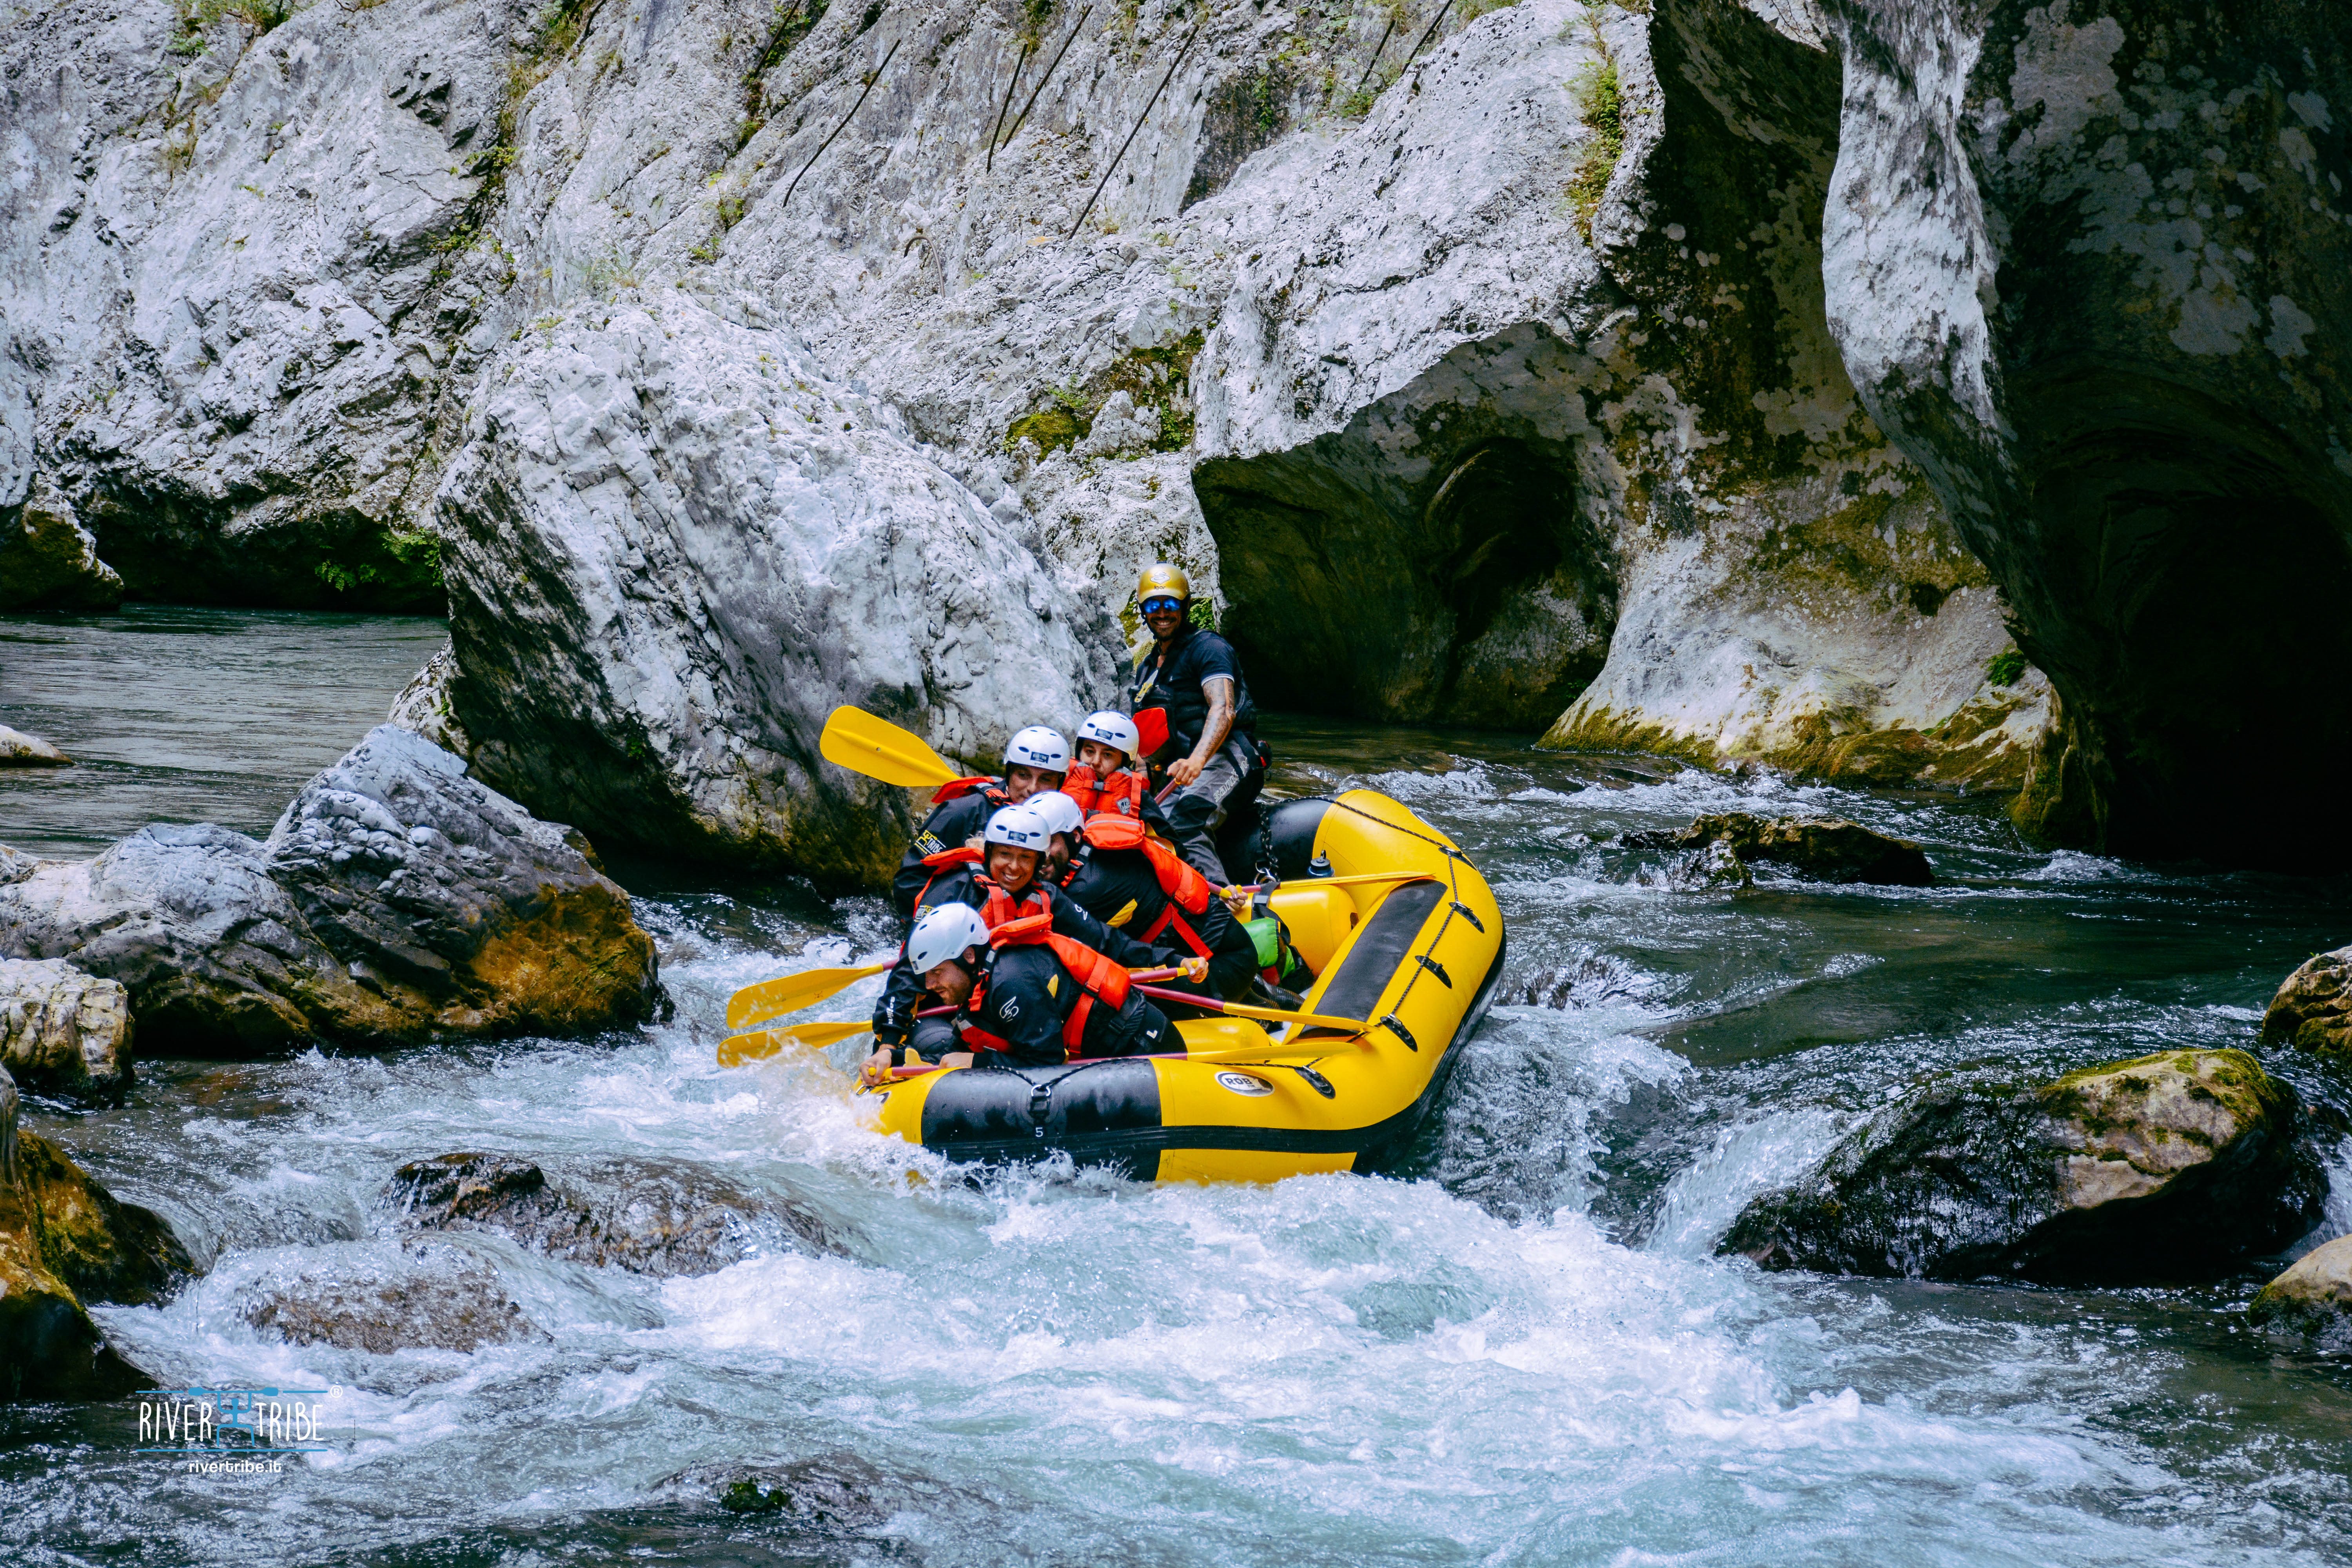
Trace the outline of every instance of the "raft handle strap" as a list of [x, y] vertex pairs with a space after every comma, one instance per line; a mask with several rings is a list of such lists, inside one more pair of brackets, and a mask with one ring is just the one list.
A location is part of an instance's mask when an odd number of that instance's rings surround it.
[[1417, 962], [1420, 965], [1433, 973], [1446, 988], [1452, 989], [1454, 984], [1445, 969], [1438, 961], [1427, 954], [1415, 954]]
[[1391, 1029], [1410, 1048], [1417, 1053], [1419, 1048], [1417, 1041], [1410, 1031], [1392, 1012], [1376, 1021], [1375, 1026], [1384, 1026]]
[[1486, 929], [1483, 923], [1470, 909], [1457, 900], [1453, 901], [1450, 906], [1453, 911], [1459, 914], [1483, 934]]
[[1336, 1090], [1327, 1078], [1312, 1068], [1302, 1066], [1297, 1066], [1292, 1068], [1321, 1096], [1328, 1100], [1336, 1100]]
[[1046, 1125], [1050, 1116], [1051, 1101], [1055, 1079], [1034, 1083], [1029, 1107], [1029, 1113], [1033, 1122], [1033, 1136], [1042, 1141], [1046, 1135]]

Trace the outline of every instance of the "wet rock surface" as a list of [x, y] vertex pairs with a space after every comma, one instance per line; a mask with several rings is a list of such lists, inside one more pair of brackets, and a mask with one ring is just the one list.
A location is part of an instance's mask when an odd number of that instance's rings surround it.
[[152, 1385], [152, 1380], [112, 1349], [89, 1316], [77, 1287], [97, 1299], [136, 1302], [154, 1300], [190, 1269], [187, 1257], [161, 1218], [135, 1205], [120, 1204], [43, 1138], [18, 1129], [19, 1094], [5, 1071], [0, 1071], [0, 1399], [99, 1400]]
[[2239, 1050], [2187, 1050], [2093, 1068], [2032, 1089], [1988, 1084], [1929, 1086], [1873, 1117], [1797, 1185], [1752, 1201], [1717, 1248], [1750, 1257], [1767, 1268], [1953, 1279], [2001, 1276], [2056, 1281], [2158, 1282], [2210, 1276], [2239, 1259], [2277, 1250], [2307, 1231], [2318, 1217], [2326, 1178], [2302, 1132], [2296, 1096]]
[[0, 767], [59, 767], [71, 765], [71, 760], [47, 741], [0, 724]]
[[241, 1054], [281, 1049], [312, 1038], [384, 1046], [450, 1032], [574, 1031], [639, 1020], [660, 1004], [653, 944], [630, 917], [626, 893], [593, 869], [577, 838], [467, 777], [458, 760], [408, 731], [384, 725], [299, 794], [266, 844], [211, 824], [151, 826], [121, 841], [89, 862], [9, 860], [0, 885], [0, 953], [63, 961], [127, 987], [143, 1049], [158, 1053]]
[[2263, 1039], [2288, 1042], [2308, 1050], [2352, 1055], [2352, 945], [2313, 956], [2284, 982], [2266, 1010], [2261, 1029]]
[[2332, 1341], [2352, 1342], [2352, 1236], [2337, 1237], [2310, 1251], [2263, 1288], [2250, 1306], [2254, 1320], [2322, 1336]]
[[694, 1467], [657, 1483], [656, 1491], [682, 1500], [707, 1500], [728, 1513], [771, 1519], [825, 1534], [869, 1529], [888, 1518], [894, 1496], [937, 1496], [947, 1489], [919, 1477], [890, 1475], [854, 1453], [839, 1452], [769, 1465], [715, 1464]]
[[1653, 832], [1626, 835], [1621, 843], [1632, 848], [1676, 848], [1698, 851], [1702, 858], [1695, 874], [1704, 886], [1733, 879], [1721, 863], [1726, 849], [1746, 867], [1762, 864], [1785, 868], [1806, 879], [1832, 882], [1927, 887], [1934, 878], [1925, 853], [1916, 846], [1877, 833], [1856, 823], [1840, 818], [1761, 817], [1741, 812], [1703, 816], [1679, 833]]
[[823, 1219], [797, 1205], [763, 1200], [708, 1174], [610, 1161], [570, 1173], [557, 1184], [533, 1162], [509, 1155], [461, 1152], [402, 1166], [385, 1190], [385, 1199], [402, 1223], [424, 1228], [494, 1230], [540, 1253], [592, 1267], [612, 1267], [658, 1277], [712, 1273], [778, 1243], [836, 1251], [841, 1242]]
[[25, 1089], [80, 1099], [105, 1099], [119, 1094], [131, 1080], [133, 1036], [129, 993], [119, 982], [92, 976], [59, 961], [26, 961], [0, 958], [0, 1063]]
[[[124, 585], [119, 574], [98, 556], [96, 540], [81, 524], [69, 500], [44, 477], [33, 479], [28, 493], [12, 506], [5, 499], [5, 477], [0, 477], [0, 611], [89, 612], [115, 608], [124, 597]], [[0, 735], [0, 764], [5, 763], [5, 737]]]
[[383, 1355], [415, 1349], [470, 1352], [485, 1346], [542, 1339], [544, 1335], [507, 1294], [496, 1272], [481, 1264], [443, 1259], [410, 1269], [393, 1279], [357, 1279], [327, 1273], [305, 1274], [264, 1288], [241, 1309], [247, 1323], [295, 1345], [327, 1345]]

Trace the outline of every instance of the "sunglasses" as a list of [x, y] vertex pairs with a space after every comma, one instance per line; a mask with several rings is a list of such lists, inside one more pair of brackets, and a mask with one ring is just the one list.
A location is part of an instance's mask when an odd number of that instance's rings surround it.
[[1157, 596], [1141, 601], [1140, 611], [1147, 616], [1165, 612], [1173, 612], [1181, 609], [1182, 601], [1171, 596]]

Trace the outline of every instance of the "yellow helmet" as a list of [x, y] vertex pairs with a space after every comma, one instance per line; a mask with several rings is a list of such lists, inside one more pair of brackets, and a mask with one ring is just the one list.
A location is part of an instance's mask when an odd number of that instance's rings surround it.
[[1136, 595], [1139, 603], [1159, 594], [1172, 594], [1179, 598], [1190, 601], [1191, 597], [1189, 581], [1181, 570], [1173, 564], [1162, 562], [1154, 563], [1144, 569], [1139, 578]]

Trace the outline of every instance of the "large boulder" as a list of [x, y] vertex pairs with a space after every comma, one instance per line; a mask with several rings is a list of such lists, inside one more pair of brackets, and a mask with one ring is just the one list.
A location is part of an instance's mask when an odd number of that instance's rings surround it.
[[2352, 1337], [2352, 1235], [2336, 1238], [2312, 1250], [2263, 1287], [2249, 1308], [2255, 1319], [2335, 1338]]
[[299, 793], [265, 844], [213, 825], [147, 827], [89, 861], [31, 863], [14, 856], [0, 869], [0, 953], [62, 960], [127, 986], [143, 1048], [152, 1053], [253, 1054], [320, 1038], [358, 1045], [391, 1045], [448, 1032], [572, 1031], [644, 1019], [659, 1003], [654, 949], [629, 914], [626, 895], [590, 864], [583, 842], [467, 777], [458, 760], [407, 731], [385, 725]]
[[103, 1097], [119, 1092], [131, 1082], [132, 1028], [129, 993], [119, 982], [94, 977], [59, 961], [26, 961], [0, 958], [0, 1063], [23, 1087], [75, 1097]]
[[2005, 1276], [2046, 1280], [2163, 1280], [2207, 1275], [2289, 1244], [2316, 1222], [2326, 1181], [2315, 1155], [2301, 1138], [2295, 1095], [2240, 1050], [2179, 1050], [2090, 1068], [2032, 1089], [1981, 1084], [1930, 1085], [1871, 1119], [1796, 1186], [1756, 1198], [1738, 1217], [1717, 1251], [1748, 1255], [1767, 1268], [1941, 1279]]
[[189, 1268], [186, 1256], [162, 1221], [146, 1210], [119, 1203], [43, 1139], [18, 1131], [18, 1092], [6, 1073], [0, 1070], [0, 1399], [108, 1399], [153, 1383], [110, 1347], [78, 1296], [75, 1284], [129, 1301], [152, 1300]]
[[267, 846], [268, 872], [290, 896], [311, 931], [361, 984], [400, 1011], [407, 1026], [466, 1033], [572, 1032], [647, 1018], [661, 1002], [653, 942], [632, 918], [628, 895], [593, 865], [587, 841], [564, 826], [544, 822], [467, 774], [461, 760], [410, 731], [387, 723], [304, 787], [277, 823]]
[[2267, 1007], [2261, 1030], [2264, 1040], [2290, 1042], [2304, 1048], [2322, 1052], [2352, 1053], [2352, 945], [2312, 956], [2284, 982]]
[[1058, 593], [1032, 553], [971, 492], [917, 447], [897, 412], [832, 379], [790, 331], [719, 314], [688, 294], [648, 290], [618, 305], [577, 310], [521, 340], [480, 400], [440, 492], [456, 654], [455, 710], [485, 778], [617, 842], [853, 880], [885, 880], [911, 829], [907, 795], [820, 762], [816, 739], [833, 708], [852, 702], [917, 730], [950, 755], [992, 763], [1014, 728], [1042, 721], [1067, 726], [1108, 691], [1109, 623]]

